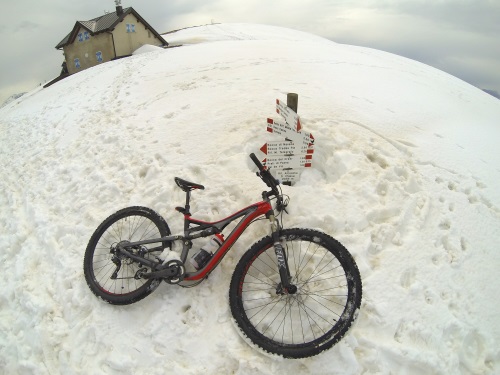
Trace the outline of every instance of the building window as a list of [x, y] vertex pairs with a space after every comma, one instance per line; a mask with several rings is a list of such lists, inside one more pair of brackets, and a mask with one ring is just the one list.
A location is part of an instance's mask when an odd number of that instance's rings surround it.
[[84, 34], [84, 38], [85, 40], [89, 40], [90, 38], [89, 32], [85, 31]]
[[79, 32], [78, 37], [79, 42], [82, 42], [83, 40], [83, 35], [84, 34], [80, 33]]
[[135, 31], [135, 24], [126, 24], [127, 33], [134, 33]]
[[101, 51], [97, 51], [99, 52], [96, 52], [96, 57], [98, 62], [102, 62], [103, 60], [102, 56], [102, 52]]
[[80, 68], [81, 64], [80, 66], [80, 62], [79, 58], [75, 58], [74, 60], [75, 66], [77, 69]]

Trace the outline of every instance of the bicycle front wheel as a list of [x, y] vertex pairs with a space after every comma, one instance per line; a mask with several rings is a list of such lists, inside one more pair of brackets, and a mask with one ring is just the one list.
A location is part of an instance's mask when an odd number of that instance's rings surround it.
[[361, 302], [362, 286], [359, 271], [353, 258], [344, 246], [330, 236], [314, 230], [304, 229], [287, 229], [282, 231], [280, 238], [287, 260], [291, 278], [290, 282], [298, 288], [294, 294], [283, 294], [278, 266], [271, 237], [265, 237], [250, 248], [240, 260], [233, 274], [230, 287], [229, 297], [232, 314], [238, 326], [251, 341], [266, 351], [289, 358], [300, 358], [313, 356], [331, 347], [343, 337], [356, 317]]

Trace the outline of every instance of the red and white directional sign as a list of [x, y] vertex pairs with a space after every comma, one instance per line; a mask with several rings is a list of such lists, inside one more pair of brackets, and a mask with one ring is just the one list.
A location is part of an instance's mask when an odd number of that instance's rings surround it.
[[290, 138], [294, 137], [298, 134], [291, 126], [286, 123], [279, 122], [274, 120], [268, 117], [267, 122], [267, 131], [270, 132], [274, 133], [281, 136]]
[[284, 155], [268, 156], [262, 160], [263, 165], [269, 168], [281, 169], [290, 168], [296, 168], [311, 167], [312, 157], [311, 153], [304, 155]]
[[306, 142], [310, 144], [314, 144], [314, 138], [311, 133], [300, 132], [296, 132], [291, 126], [286, 123], [279, 122], [268, 117], [267, 122], [267, 131], [275, 134], [287, 138], [292, 141], [301, 143]]
[[267, 155], [279, 155], [302, 154], [314, 154], [314, 145], [307, 142], [298, 143], [290, 141], [269, 141], [260, 148], [263, 153]]
[[299, 180], [300, 179], [300, 175], [303, 169], [295, 169], [289, 168], [291, 169], [273, 169], [272, 172], [275, 178], [279, 179], [281, 181], [294, 182]]
[[297, 113], [296, 113], [284, 103], [282, 102], [278, 99], [276, 99], [276, 112], [281, 115], [285, 119], [286, 123], [292, 127], [294, 131], [299, 132], [300, 132], [302, 127], [301, 128], [300, 118]]

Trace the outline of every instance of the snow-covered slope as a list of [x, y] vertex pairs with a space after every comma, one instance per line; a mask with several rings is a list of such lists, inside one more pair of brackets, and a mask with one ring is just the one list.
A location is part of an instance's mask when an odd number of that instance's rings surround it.
[[0, 103], [0, 108], [18, 99], [24, 95], [25, 94], [27, 94], [24, 92], [22, 93], [20, 93], [14, 94], [9, 97], [2, 103]]
[[[500, 235], [500, 153], [495, 149], [500, 137], [500, 101], [449, 75], [416, 62], [376, 50], [338, 44], [307, 34], [269, 26], [223, 24], [188, 29], [164, 36], [183, 47], [147, 52], [89, 69], [0, 108], [0, 157], [2, 172], [0, 183], [0, 263], [3, 267], [0, 278], [0, 368], [7, 374], [203, 374], [274, 374], [278, 372], [304, 374], [454, 374], [458, 373], [491, 374], [500, 372], [500, 304], [496, 293]], [[363, 301], [358, 321], [346, 338], [326, 353], [303, 361], [269, 358], [244, 343], [231, 321], [227, 295], [232, 270], [245, 249], [266, 233], [267, 226], [255, 223], [212, 275], [200, 286], [188, 290], [163, 284], [154, 294], [137, 304], [124, 307], [110, 306], [95, 298], [84, 282], [82, 266], [84, 249], [95, 227], [111, 213], [127, 205], [148, 205], [164, 215], [174, 233], [182, 229], [181, 216], [172, 209], [183, 202], [183, 193], [173, 184], [176, 175], [206, 185], [205, 191], [193, 193], [192, 211], [201, 219], [218, 219], [259, 199], [264, 186], [254, 175], [248, 153], [257, 151], [272, 136], [264, 130], [266, 118], [274, 115], [275, 98], [285, 100], [287, 92], [298, 92], [302, 124], [317, 139], [313, 168], [305, 171], [296, 186], [283, 188], [291, 198], [290, 215], [285, 218], [285, 225], [318, 228], [337, 238], [354, 254], [364, 282]]]

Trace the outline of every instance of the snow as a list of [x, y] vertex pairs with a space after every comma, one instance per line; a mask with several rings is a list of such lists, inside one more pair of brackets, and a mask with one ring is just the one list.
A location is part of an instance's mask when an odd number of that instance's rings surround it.
[[133, 55], [146, 53], [153, 52], [160, 50], [162, 50], [162, 47], [146, 44], [147, 45], [144, 45], [139, 48], [132, 53]]
[[4, 102], [0, 104], [0, 108], [18, 99], [23, 96], [23, 95], [27, 93], [26, 92], [20, 93], [14, 94], [7, 98]]
[[[500, 101], [458, 79], [423, 64], [376, 50], [339, 44], [296, 31], [260, 25], [220, 24], [187, 29], [164, 36], [168, 41], [183, 47], [150, 51], [88, 69], [45, 89], [29, 93], [0, 109], [0, 158], [3, 177], [0, 182], [0, 261], [2, 265], [0, 298], [0, 367], [5, 374], [200, 374], [273, 374], [278, 373], [323, 374], [492, 374], [500, 372], [500, 303], [497, 297], [500, 229], [500, 154], [495, 148], [500, 138]], [[254, 223], [206, 281], [190, 290], [163, 283], [151, 296], [132, 306], [111, 306], [94, 297], [84, 281], [82, 265], [86, 244], [98, 224], [117, 209], [132, 205], [150, 206], [164, 216], [173, 232], [182, 232], [182, 217], [172, 209], [183, 203], [184, 193], [173, 184], [175, 175], [205, 185], [206, 190], [193, 193], [192, 211], [198, 219], [219, 219], [258, 200], [265, 186], [255, 176], [249, 155], [273, 137], [265, 131], [266, 118], [275, 116], [275, 99], [285, 100], [288, 92], [299, 93], [299, 112], [304, 129], [317, 139], [313, 167], [303, 172], [297, 185], [283, 189], [292, 199], [284, 225], [320, 229], [341, 241], [354, 255], [363, 279], [363, 301], [356, 323], [345, 338], [332, 349], [310, 359], [288, 360], [268, 356], [246, 344], [233, 325], [228, 302], [229, 281], [235, 264], [252, 243], [267, 234], [267, 224]]]

